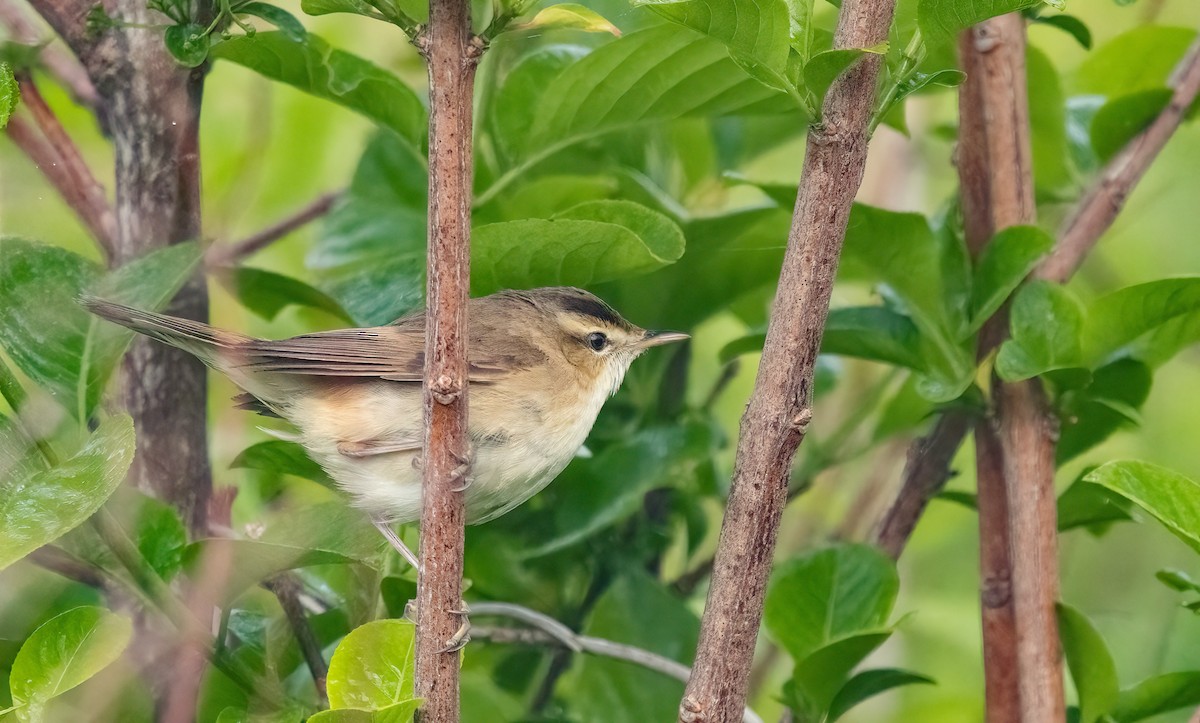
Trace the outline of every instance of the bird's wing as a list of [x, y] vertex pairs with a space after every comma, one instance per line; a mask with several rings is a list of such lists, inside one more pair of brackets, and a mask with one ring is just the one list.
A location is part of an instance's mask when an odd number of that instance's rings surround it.
[[[338, 330], [308, 334], [278, 341], [252, 340], [239, 344], [236, 350], [237, 366], [244, 371], [334, 377], [372, 377], [391, 381], [421, 383], [425, 358], [424, 347], [424, 329], [395, 326]], [[494, 382], [529, 366], [528, 343], [515, 341], [502, 351], [495, 350], [496, 344], [474, 345], [470, 348], [469, 381], [477, 383]]]

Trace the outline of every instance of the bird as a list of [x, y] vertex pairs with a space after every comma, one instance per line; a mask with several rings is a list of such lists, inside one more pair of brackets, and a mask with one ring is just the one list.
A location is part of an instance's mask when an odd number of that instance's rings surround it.
[[[237, 406], [284, 419], [296, 430], [281, 436], [299, 443], [414, 567], [418, 561], [397, 536], [392, 525], [419, 520], [421, 514], [423, 414], [422, 383], [425, 354], [425, 311], [414, 312], [384, 326], [321, 331], [279, 340], [263, 340], [195, 321], [150, 312], [95, 297], [83, 297], [81, 305], [98, 316], [186, 352], [231, 380], [242, 391]], [[689, 338], [684, 332], [650, 332], [629, 322], [595, 295], [575, 287], [549, 287], [526, 290], [505, 290], [468, 301], [468, 434], [471, 447], [464, 494], [468, 524], [479, 524], [503, 515], [536, 494], [558, 475], [582, 447], [605, 401], [616, 392], [632, 362], [648, 349]]]

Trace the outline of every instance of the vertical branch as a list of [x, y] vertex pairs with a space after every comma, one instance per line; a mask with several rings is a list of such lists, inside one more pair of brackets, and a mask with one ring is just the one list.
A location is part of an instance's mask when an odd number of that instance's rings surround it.
[[[680, 722], [738, 721], [742, 713], [780, 517], [786, 499], [789, 466], [810, 422], [813, 374], [851, 205], [862, 180], [867, 150], [868, 128], [880, 66], [880, 57], [870, 54], [845, 73], [828, 92], [822, 123], [810, 129], [796, 205], [755, 388], [741, 422], [737, 454], [694, 666], [679, 711]], [[834, 41], [837, 48], [869, 47], [886, 39], [894, 10], [894, 0], [844, 0]]]
[[430, 88], [429, 215], [427, 308], [424, 383], [425, 434], [423, 444], [423, 498], [419, 562], [415, 693], [426, 700], [420, 714], [422, 721], [450, 722], [459, 719], [458, 676], [460, 662], [457, 650], [446, 650], [464, 620], [455, 611], [462, 607], [461, 589], [465, 514], [463, 491], [469, 452], [467, 432], [467, 308], [469, 285], [469, 249], [472, 178], [472, 99], [475, 71], [482, 46], [471, 37], [469, 0], [430, 0], [430, 24], [418, 43], [428, 60]]
[[[1054, 484], [1054, 423], [1037, 380], [1007, 385], [993, 378], [992, 408], [987, 419], [976, 427], [976, 458], [981, 547], [981, 599], [988, 722], [1063, 720], [1064, 709], [1057, 625], [1054, 610], [1058, 587]], [[971, 254], [977, 257], [994, 233], [1006, 227], [1035, 221], [1028, 105], [1025, 72], [1025, 22], [1017, 13], [983, 22], [961, 36], [959, 51], [967, 79], [960, 92], [960, 132], [958, 159], [966, 237]], [[980, 335], [979, 358], [987, 357], [1007, 335], [1007, 313], [1003, 311], [988, 321]]]

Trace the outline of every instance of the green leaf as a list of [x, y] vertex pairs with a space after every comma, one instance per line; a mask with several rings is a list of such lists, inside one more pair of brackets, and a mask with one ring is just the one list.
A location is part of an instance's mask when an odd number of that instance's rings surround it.
[[163, 580], [170, 581], [182, 566], [183, 554], [188, 542], [186, 529], [177, 511], [170, 505], [148, 496], [138, 494], [130, 496], [129, 505], [132, 514], [131, 535], [140, 553]]
[[1118, 702], [1119, 684], [1115, 664], [1102, 637], [1083, 613], [1073, 607], [1058, 602], [1056, 609], [1064, 656], [1068, 665], [1079, 697], [1080, 723], [1094, 723], [1111, 712]]
[[1011, 226], [997, 233], [984, 248], [975, 268], [971, 294], [970, 329], [977, 330], [994, 314], [1035, 267], [1039, 261], [1053, 248], [1055, 241], [1050, 235], [1038, 228], [1030, 226]]
[[1113, 98], [1100, 107], [1093, 118], [1090, 129], [1090, 140], [1097, 157], [1102, 162], [1106, 162], [1153, 122], [1171, 100], [1174, 91], [1166, 87], [1144, 90]]
[[347, 635], [339, 644], [332, 657], [328, 671], [327, 690], [331, 709], [353, 708], [376, 710], [413, 700], [413, 674], [415, 650], [415, 625], [404, 620], [377, 620], [358, 627]]
[[305, 28], [292, 14], [281, 8], [264, 2], [250, 2], [237, 6], [236, 13], [258, 17], [277, 27], [287, 38], [296, 42], [303, 42], [307, 35]]
[[251, 469], [279, 474], [289, 474], [313, 481], [331, 488], [333, 483], [321, 467], [309, 457], [302, 446], [297, 443], [278, 440], [271, 440], [255, 444], [242, 451], [230, 464], [231, 468]]
[[[1196, 30], [1188, 28], [1141, 25], [1116, 37], [1087, 55], [1075, 75], [1074, 92], [1082, 94], [1094, 94], [1114, 98], [1136, 92], [1161, 88], [1167, 85], [1169, 76], [1196, 36]], [[1138, 62], [1130, 62], [1135, 57]]]
[[1102, 486], [1130, 500], [1157, 519], [1172, 533], [1200, 553], [1200, 484], [1189, 478], [1163, 467], [1142, 461], [1128, 460], [1107, 463], [1086, 476], [1085, 480]]
[[472, 291], [479, 295], [505, 288], [527, 288], [551, 285], [585, 286], [609, 280], [647, 273], [677, 260], [683, 254], [684, 240], [682, 232], [669, 218], [631, 201], [592, 201], [570, 208], [549, 219], [529, 219], [488, 224], [473, 230], [473, 258]]
[[1056, 448], [1056, 462], [1059, 466], [1099, 444], [1121, 428], [1134, 426], [1139, 422], [1130, 416], [1142, 407], [1148, 397], [1152, 381], [1152, 370], [1147, 364], [1132, 358], [1121, 358], [1094, 371], [1089, 385], [1083, 389], [1060, 395], [1058, 401], [1061, 419], [1058, 444]]
[[1037, 16], [1031, 21], [1036, 24], [1041, 24], [1057, 28], [1071, 35], [1084, 50], [1091, 50], [1093, 41], [1091, 31], [1083, 21], [1075, 16], [1063, 14]]
[[797, 663], [789, 686], [785, 687], [785, 698], [791, 698], [790, 705], [799, 712], [801, 720], [820, 720], [831, 707], [837, 693], [847, 685], [850, 672], [872, 652], [885, 642], [892, 635], [890, 630], [851, 634], [833, 641], [813, 651]]
[[1014, 381], [1028, 378], [1053, 370], [1083, 366], [1082, 338], [1085, 311], [1073, 294], [1061, 286], [1049, 282], [1034, 281], [1025, 285], [1015, 297], [1010, 312], [1011, 339], [1002, 345], [996, 361], [996, 371], [1003, 380]]
[[46, 719], [46, 707], [49, 701], [91, 678], [118, 658], [128, 644], [132, 631], [130, 620], [98, 607], [76, 607], [52, 618], [42, 625], [25, 641], [13, 662], [10, 678], [11, 692], [17, 718], [25, 723], [39, 723]]
[[1042, 189], [1058, 189], [1069, 185], [1074, 181], [1068, 152], [1066, 103], [1059, 74], [1050, 58], [1031, 44], [1026, 51], [1026, 62], [1032, 154], [1036, 185]]
[[416, 712], [422, 703], [424, 699], [414, 698], [381, 709], [369, 710], [346, 708], [332, 710], [320, 711], [307, 719], [308, 723], [407, 723], [413, 720]]
[[57, 467], [38, 472], [24, 479], [10, 478], [0, 481], [0, 528], [5, 532], [0, 538], [0, 570], [41, 546], [52, 542], [84, 522], [99, 509], [121, 483], [132, 461], [134, 446], [134, 433], [131, 419], [124, 414], [105, 419], [79, 452]]
[[272, 320], [286, 307], [293, 304], [305, 306], [323, 311], [353, 325], [353, 320], [334, 299], [323, 292], [297, 279], [261, 269], [239, 266], [218, 277], [245, 307], [264, 319]]
[[6, 127], [9, 119], [15, 110], [20, 98], [20, 91], [11, 67], [6, 63], [0, 63], [0, 131]]
[[244, 66], [274, 80], [285, 83], [312, 95], [337, 103], [363, 115], [381, 125], [394, 130], [411, 143], [420, 146], [425, 136], [428, 116], [419, 97], [395, 75], [358, 56], [334, 48], [316, 35], [307, 34], [301, 43], [280, 32], [261, 32], [251, 36], [236, 37], [212, 47], [212, 56]]
[[551, 44], [532, 51], [521, 57], [505, 75], [491, 103], [483, 109], [487, 124], [499, 150], [509, 164], [516, 163], [526, 150], [525, 141], [531, 128], [541, 114], [543, 99], [550, 83], [567, 68], [584, 58], [589, 52], [586, 47], [566, 44]]
[[885, 626], [895, 601], [899, 585], [894, 562], [873, 547], [859, 544], [840, 544], [805, 554], [779, 565], [773, 573], [767, 594], [764, 617], [768, 632], [798, 661], [803, 660], [815, 651], [836, 640], [862, 633], [875, 633]]
[[921, 344], [918, 329], [908, 317], [884, 307], [856, 307], [830, 310], [821, 344], [821, 352], [873, 360], [918, 370], [924, 369], [924, 362], [921, 357]]
[[1087, 361], [1092, 364], [1102, 363], [1126, 351], [1153, 364], [1164, 360], [1200, 337], [1200, 276], [1162, 279], [1127, 287], [1102, 297], [1089, 305], [1084, 351]]
[[786, 77], [790, 42], [788, 8], [783, 0], [634, 0], [634, 5], [648, 6], [661, 16], [719, 41], [727, 47], [731, 57], [751, 76], [770, 87], [786, 92], [794, 90]]
[[1175, 591], [1184, 592], [1200, 592], [1200, 584], [1191, 578], [1187, 573], [1178, 570], [1164, 569], [1156, 572], [1155, 577], [1162, 583]]
[[934, 680], [926, 676], [905, 670], [888, 668], [867, 670], [854, 675], [836, 694], [829, 707], [827, 721], [833, 723], [852, 708], [862, 702], [881, 693], [903, 686], [918, 684], [934, 684]]
[[58, 402], [82, 419], [96, 406], [108, 379], [134, 333], [94, 317], [78, 306], [75, 299], [86, 292], [141, 308], [157, 309], [163, 307], [191, 274], [201, 256], [197, 243], [178, 244], [150, 253], [103, 277], [98, 266], [65, 250], [15, 238], [0, 238], [0, 344], [24, 373], [55, 396]]
[[918, 0], [917, 11], [919, 27], [928, 43], [945, 43], [961, 30], [993, 17], [1039, 5], [1042, 0]]
[[301, 0], [301, 8], [304, 13], [315, 16], [338, 13], [346, 13], [383, 19], [382, 15], [369, 4], [363, 0]]
[[530, 30], [559, 29], [570, 29], [608, 33], [615, 36], [620, 36], [621, 32], [616, 26], [593, 9], [574, 3], [558, 3], [540, 10], [530, 21], [518, 25], [513, 29]]
[[210, 39], [205, 26], [194, 24], [172, 25], [166, 28], [164, 35], [165, 46], [178, 63], [186, 67], [192, 68], [201, 65], [207, 59], [210, 49]]
[[1131, 688], [1121, 691], [1119, 702], [1112, 716], [1118, 723], [1132, 723], [1150, 718], [1160, 714], [1183, 708], [1191, 708], [1200, 704], [1200, 671], [1189, 671], [1164, 674], [1144, 680]]
[[1132, 503], [1127, 499], [1095, 484], [1084, 481], [1085, 474], [1075, 481], [1057, 498], [1057, 526], [1060, 533], [1080, 527], [1085, 528], [1094, 535], [1101, 535], [1115, 522], [1132, 520]]
[[636, 124], [700, 115], [712, 117], [749, 113], [777, 113], [795, 110], [788, 97], [749, 78], [731, 58], [722, 44], [687, 30], [662, 26], [631, 33], [598, 48], [558, 74], [542, 93], [543, 101], [533, 122], [521, 135], [526, 153], [545, 153], [548, 147], [564, 147], [581, 139]]
[[888, 47], [885, 43], [871, 48], [851, 48], [827, 50], [813, 55], [804, 66], [803, 75], [805, 88], [812, 96], [814, 101], [813, 108], [815, 113], [819, 115], [827, 92], [837, 78], [849, 69], [854, 63], [867, 54], [885, 54]]

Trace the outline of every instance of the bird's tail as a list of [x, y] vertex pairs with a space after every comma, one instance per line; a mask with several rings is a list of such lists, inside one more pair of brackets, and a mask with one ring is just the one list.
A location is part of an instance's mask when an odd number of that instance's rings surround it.
[[145, 311], [91, 296], [80, 298], [80, 304], [93, 314], [196, 356], [207, 365], [215, 367], [221, 366], [218, 361], [222, 351], [232, 351], [238, 344], [250, 341], [249, 337], [219, 329], [200, 322]]

